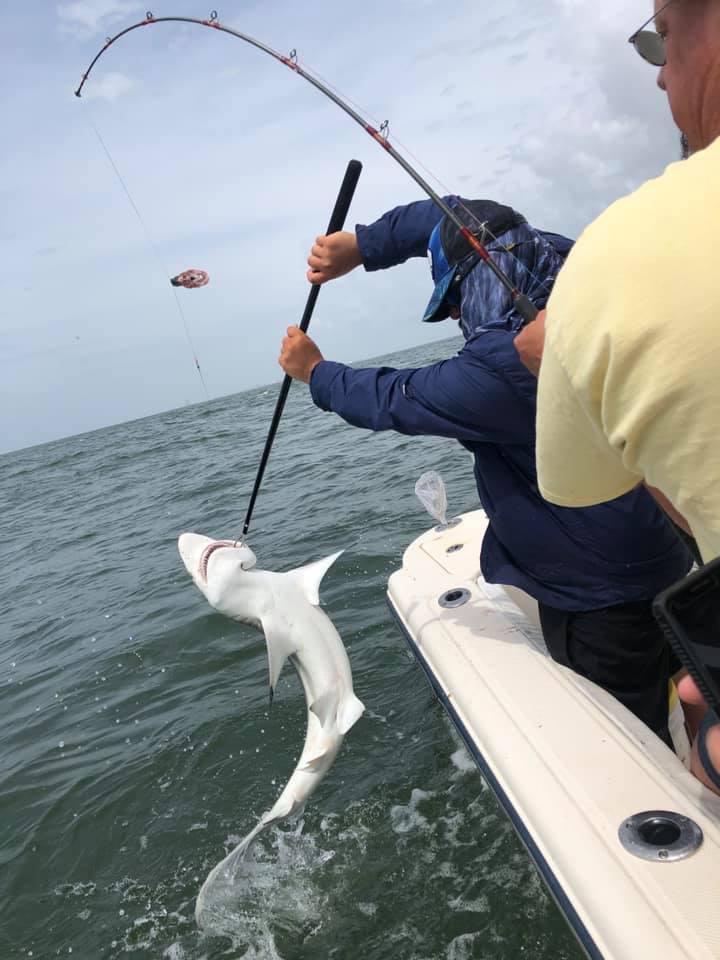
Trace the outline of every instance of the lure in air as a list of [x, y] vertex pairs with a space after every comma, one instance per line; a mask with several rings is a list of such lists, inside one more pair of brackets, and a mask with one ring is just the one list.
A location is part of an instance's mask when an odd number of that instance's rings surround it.
[[192, 289], [204, 286], [209, 282], [209, 275], [205, 271], [197, 269], [187, 269], [169, 280], [173, 287], [183, 287], [188, 289]]

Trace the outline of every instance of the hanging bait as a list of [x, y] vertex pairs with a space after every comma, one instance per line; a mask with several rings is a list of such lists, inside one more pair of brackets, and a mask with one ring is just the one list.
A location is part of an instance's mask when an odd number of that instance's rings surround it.
[[173, 277], [170, 280], [171, 285], [175, 287], [183, 287], [188, 289], [192, 289], [204, 286], [209, 282], [209, 275], [205, 271], [197, 269], [188, 269]]

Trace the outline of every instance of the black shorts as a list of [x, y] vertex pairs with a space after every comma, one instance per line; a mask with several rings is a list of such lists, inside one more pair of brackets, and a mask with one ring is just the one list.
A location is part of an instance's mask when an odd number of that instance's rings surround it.
[[616, 605], [591, 611], [569, 612], [539, 604], [540, 620], [546, 645], [553, 659], [596, 683], [614, 696], [668, 744], [672, 746], [668, 728], [668, 682], [671, 675], [670, 648], [652, 612], [650, 600]]

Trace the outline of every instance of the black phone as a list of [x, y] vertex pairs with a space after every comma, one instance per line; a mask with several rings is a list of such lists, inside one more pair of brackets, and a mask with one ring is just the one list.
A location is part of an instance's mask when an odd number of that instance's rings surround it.
[[720, 556], [660, 593], [654, 600], [653, 611], [670, 644], [695, 680], [709, 705], [716, 710], [720, 709]]

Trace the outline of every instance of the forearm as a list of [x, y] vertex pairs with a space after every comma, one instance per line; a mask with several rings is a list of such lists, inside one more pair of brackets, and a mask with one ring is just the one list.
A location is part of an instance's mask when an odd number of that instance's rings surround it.
[[523, 327], [521, 331], [514, 339], [514, 346], [522, 363], [535, 377], [539, 376], [545, 337], [545, 310], [541, 310], [533, 321]]
[[322, 361], [314, 368], [310, 382], [313, 401], [323, 409], [333, 411], [351, 424], [373, 430], [394, 430], [403, 434], [448, 437], [464, 442], [494, 442], [529, 443], [532, 435], [532, 413], [510, 390], [504, 381], [478, 363], [476, 358], [462, 354], [420, 369], [397, 370], [390, 368], [354, 369], [343, 364]]
[[[398, 265], [413, 257], [426, 257], [428, 241], [433, 229], [442, 218], [443, 212], [433, 201], [428, 199], [397, 207], [389, 211], [370, 225], [357, 224], [355, 233], [363, 265], [368, 272], [383, 269]], [[452, 204], [457, 198], [450, 196], [442, 199]]]
[[409, 411], [401, 409], [408, 403], [404, 391], [410, 371], [400, 371], [390, 368], [355, 369], [344, 364], [324, 360], [314, 368], [310, 381], [312, 399], [321, 409], [335, 413], [351, 425], [375, 431], [393, 430], [406, 434], [423, 433], [417, 426], [417, 418], [408, 417]]

